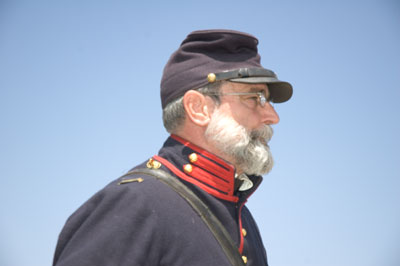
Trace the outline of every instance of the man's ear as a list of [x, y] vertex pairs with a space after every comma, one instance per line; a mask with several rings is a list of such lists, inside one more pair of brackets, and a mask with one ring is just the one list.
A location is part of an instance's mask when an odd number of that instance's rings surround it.
[[189, 90], [184, 94], [183, 101], [183, 105], [187, 115], [190, 120], [195, 124], [199, 126], [207, 126], [211, 118], [211, 112], [208, 99], [206, 99], [206, 96], [197, 91], [193, 90]]

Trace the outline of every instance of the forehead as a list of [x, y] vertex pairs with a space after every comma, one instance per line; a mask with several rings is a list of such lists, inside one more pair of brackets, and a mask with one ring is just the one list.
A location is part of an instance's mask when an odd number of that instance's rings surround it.
[[250, 84], [248, 83], [228, 82], [227, 82], [222, 85], [221, 90], [224, 92], [229, 92], [227, 91], [236, 92], [258, 92], [263, 91], [268, 92], [268, 88], [267, 84], [263, 83]]

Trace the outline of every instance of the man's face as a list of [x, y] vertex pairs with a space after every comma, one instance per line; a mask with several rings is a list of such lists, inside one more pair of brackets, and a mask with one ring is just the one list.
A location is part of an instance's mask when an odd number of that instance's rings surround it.
[[[279, 117], [271, 104], [267, 102], [263, 107], [257, 103], [257, 98], [253, 95], [247, 96], [229, 95], [221, 96], [221, 102], [219, 109], [226, 114], [231, 116], [236, 121], [247, 129], [251, 130], [259, 128], [263, 125], [268, 125], [277, 124], [279, 121]], [[221, 94], [238, 93], [260, 92], [265, 93], [265, 97], [269, 99], [269, 91], [266, 84], [250, 84], [229, 82], [225, 82], [221, 87], [220, 92]]]
[[[273, 164], [273, 160], [267, 143], [272, 136], [272, 128], [268, 125], [279, 123], [279, 117], [273, 108], [268, 102], [262, 107], [258, 102], [256, 96], [250, 95], [221, 95], [221, 104], [215, 109], [213, 113], [205, 134], [208, 141], [214, 146], [240, 170], [248, 174], [254, 174], [259, 175], [267, 173], [271, 170]], [[221, 94], [229, 93], [258, 92], [264, 92], [268, 98], [269, 93], [266, 84], [247, 84], [226, 82], [221, 88]]]

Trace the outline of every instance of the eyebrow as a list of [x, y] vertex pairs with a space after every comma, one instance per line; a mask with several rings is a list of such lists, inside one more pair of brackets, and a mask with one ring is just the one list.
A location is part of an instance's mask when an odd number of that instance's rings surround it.
[[267, 99], [270, 97], [271, 97], [270, 92], [268, 87], [264, 88], [255, 87], [251, 87], [249, 91], [250, 92], [255, 92], [253, 93], [261, 92], [265, 92], [265, 95]]
[[256, 92], [265, 91], [265, 88], [263, 88], [251, 87], [249, 92]]

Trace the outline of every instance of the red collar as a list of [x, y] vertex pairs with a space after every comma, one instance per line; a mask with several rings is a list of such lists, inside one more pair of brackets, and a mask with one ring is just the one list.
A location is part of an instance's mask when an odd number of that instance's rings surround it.
[[218, 198], [234, 202], [238, 202], [239, 198], [234, 195], [235, 169], [233, 165], [211, 153], [175, 135], [171, 135], [172, 138], [194, 151], [185, 158], [186, 164], [177, 167], [167, 160], [159, 156], [153, 156], [154, 159], [160, 162], [180, 178], [197, 186], [204, 190], [208, 193]]

